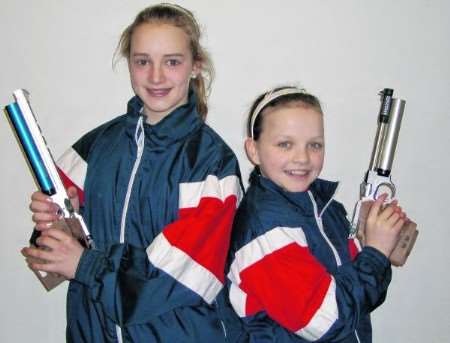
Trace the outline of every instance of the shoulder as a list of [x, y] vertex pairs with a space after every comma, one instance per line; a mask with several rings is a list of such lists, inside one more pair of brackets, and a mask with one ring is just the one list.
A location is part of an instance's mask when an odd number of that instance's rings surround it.
[[338, 201], [333, 199], [330, 204], [331, 208], [333, 209], [340, 214], [346, 216], [347, 214], [346, 208], [345, 207], [342, 203]]
[[203, 169], [204, 167], [208, 167], [208, 171], [219, 176], [234, 175], [238, 174], [240, 178], [239, 165], [236, 155], [224, 140], [210, 127], [206, 124], [202, 124], [199, 129], [188, 138], [185, 144], [185, 151], [187, 155], [190, 166], [193, 169]]
[[293, 206], [286, 201], [283, 197], [272, 191], [255, 185], [250, 185], [240, 204], [235, 217], [234, 226], [234, 239], [238, 240], [245, 243], [259, 236], [263, 235], [274, 228], [282, 226], [293, 227], [299, 226], [298, 217]]
[[229, 155], [236, 156], [232, 150], [220, 135], [206, 123], [201, 126], [199, 134], [199, 138], [201, 138], [204, 143], [202, 147], [223, 155]]
[[84, 134], [84, 135], [73, 144], [73, 148], [82, 156], [87, 156], [92, 147], [98, 139], [106, 135], [110, 134], [114, 135], [124, 127], [123, 122], [125, 121], [126, 115], [121, 115], [100, 125]]
[[127, 103], [127, 109], [125, 114], [119, 115], [110, 120], [107, 121], [86, 133], [78, 140], [76, 144], [82, 143], [87, 145], [91, 144], [97, 139], [105, 135], [117, 135], [118, 133], [126, 128], [127, 123], [134, 127], [138, 121], [139, 115], [140, 110], [142, 106], [142, 102], [137, 96], [133, 96]]

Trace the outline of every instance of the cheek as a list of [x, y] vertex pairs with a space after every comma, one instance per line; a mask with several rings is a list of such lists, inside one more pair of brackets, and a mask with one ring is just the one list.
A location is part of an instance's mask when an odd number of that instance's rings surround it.
[[129, 71], [130, 78], [131, 82], [133, 85], [139, 82], [140, 78], [142, 78], [141, 73], [139, 73], [136, 69], [130, 68]]
[[274, 171], [278, 169], [284, 165], [285, 161], [285, 159], [283, 155], [274, 151], [268, 150], [266, 151], [261, 151], [260, 156], [261, 164], [263, 164], [266, 170]]
[[170, 71], [170, 75], [171, 79], [175, 81], [179, 84], [182, 84], [189, 83], [191, 75], [191, 74], [193, 70], [192, 64], [188, 63], [188, 64], [180, 66], [180, 67]]
[[180, 85], [186, 86], [189, 84], [190, 80], [191, 73], [183, 72], [181, 73], [179, 73], [173, 76], [173, 81], [174, 79], [176, 83]]
[[314, 156], [314, 163], [316, 167], [319, 171], [319, 173], [322, 168], [324, 163], [324, 153], [318, 153], [318, 154]]

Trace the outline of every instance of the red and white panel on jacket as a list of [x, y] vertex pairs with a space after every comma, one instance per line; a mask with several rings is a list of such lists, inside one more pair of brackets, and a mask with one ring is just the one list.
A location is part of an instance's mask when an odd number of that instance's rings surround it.
[[213, 175], [209, 175], [203, 182], [184, 183], [180, 184], [179, 209], [179, 219], [170, 224], [158, 235], [147, 249], [147, 253], [152, 264], [166, 272], [178, 281], [198, 294], [207, 302], [211, 303], [223, 287], [225, 277], [224, 270], [229, 244], [232, 224], [237, 205], [241, 196], [241, 190], [239, 180], [234, 174], [220, 179]]
[[77, 153], [77, 151], [72, 148], [66, 151], [58, 160], [56, 164], [58, 169], [59, 174], [63, 183], [66, 188], [73, 186], [77, 189], [80, 203], [82, 206], [84, 202], [84, 183], [87, 171], [87, 164], [85, 160]]
[[230, 300], [236, 312], [242, 317], [251, 316], [261, 311], [265, 311], [274, 320], [287, 329], [308, 340], [316, 340], [323, 336], [338, 318], [338, 309], [335, 294], [336, 287], [334, 279], [310, 252], [307, 243], [303, 230], [299, 228], [276, 227], [253, 240], [237, 251], [228, 276], [232, 283], [230, 291]]

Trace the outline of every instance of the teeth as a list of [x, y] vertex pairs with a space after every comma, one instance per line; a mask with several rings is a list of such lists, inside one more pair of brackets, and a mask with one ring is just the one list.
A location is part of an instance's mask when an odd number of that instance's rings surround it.
[[161, 96], [167, 94], [168, 92], [168, 90], [166, 89], [151, 89], [149, 90], [148, 90], [150, 94], [157, 96]]
[[308, 174], [308, 171], [292, 170], [291, 171], [287, 171], [287, 173], [291, 175], [304, 176]]

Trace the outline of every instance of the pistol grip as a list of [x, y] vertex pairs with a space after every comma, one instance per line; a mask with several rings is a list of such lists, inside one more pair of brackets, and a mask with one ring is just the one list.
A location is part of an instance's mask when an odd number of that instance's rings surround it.
[[399, 239], [396, 245], [389, 258], [393, 266], [403, 266], [405, 263], [414, 245], [418, 235], [417, 224], [411, 221], [404, 224], [401, 230]]
[[[46, 290], [49, 291], [56, 287], [64, 281], [66, 280], [64, 277], [58, 274], [49, 272], [32, 270], [33, 271]], [[64, 218], [54, 222], [51, 226], [51, 228], [55, 228], [63, 230], [71, 234], [71, 229], [67, 226], [65, 219]], [[45, 247], [40, 247], [36, 245], [35, 241], [39, 234], [36, 234], [37, 231], [35, 231], [32, 237], [30, 246], [36, 247], [45, 250], [49, 249]], [[34, 258], [27, 258], [32, 262], [45, 263], [45, 261], [40, 259]]]
[[[410, 253], [413, 248], [418, 235], [417, 225], [414, 221], [409, 221], [405, 223], [401, 229], [397, 243], [390, 256], [389, 255], [389, 259], [392, 265], [397, 266], [402, 266], [405, 264], [408, 257]], [[362, 246], [366, 245], [365, 244], [365, 229], [367, 217], [370, 209], [372, 205], [373, 201], [365, 201], [361, 203], [359, 214], [359, 217], [357, 227], [357, 237], [360, 241]]]
[[[88, 247], [88, 243], [80, 224], [78, 219], [74, 218], [63, 218], [51, 224], [51, 228], [54, 228], [62, 230], [70, 234], [74, 237], [77, 238], [81, 245], [86, 248]], [[33, 271], [47, 291], [49, 291], [56, 287], [64, 281], [66, 280], [65, 277], [55, 273], [51, 273], [42, 271]], [[34, 258], [28, 258], [30, 262], [46, 263], [43, 260]], [[31, 246], [36, 247], [35, 240], [37, 238], [35, 232], [33, 235]], [[47, 249], [49, 248], [43, 247], [37, 247], [40, 249]]]

